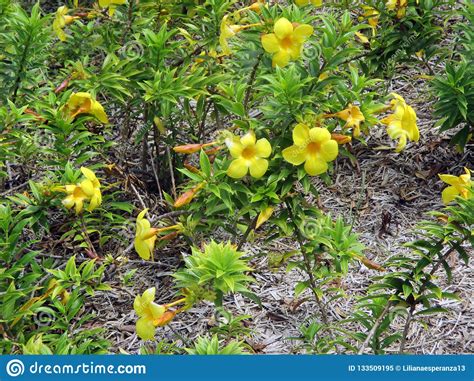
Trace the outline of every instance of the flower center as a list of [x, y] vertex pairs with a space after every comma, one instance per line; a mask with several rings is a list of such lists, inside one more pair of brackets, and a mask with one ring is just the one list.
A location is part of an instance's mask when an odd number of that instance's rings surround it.
[[255, 157], [256, 153], [256, 151], [255, 147], [251, 146], [244, 148], [244, 150], [242, 152], [242, 157], [245, 159], [249, 160]]
[[291, 35], [284, 38], [280, 41], [280, 43], [283, 48], [287, 49], [291, 47], [293, 43]]
[[307, 151], [311, 154], [315, 154], [319, 152], [321, 147], [321, 144], [318, 142], [310, 142], [307, 146]]

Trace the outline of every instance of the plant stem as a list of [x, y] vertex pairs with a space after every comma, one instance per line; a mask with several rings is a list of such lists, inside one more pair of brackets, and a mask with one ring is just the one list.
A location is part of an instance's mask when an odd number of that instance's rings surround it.
[[244, 108], [248, 115], [248, 105], [250, 98], [251, 92], [253, 85], [254, 81], [255, 81], [258, 68], [264, 53], [260, 53], [254, 66], [250, 75], [245, 95], [244, 102]]
[[[316, 291], [317, 287], [316, 281], [313, 274], [309, 258], [306, 254], [303, 241], [304, 241], [298, 226], [296, 223], [293, 212], [291, 206], [288, 201], [284, 201], [286, 206], [289, 214], [289, 217], [295, 229], [296, 235], [297, 240], [304, 260], [305, 269], [308, 276], [312, 291], [319, 309], [320, 309], [323, 322], [326, 326], [328, 330], [330, 338], [334, 341], [333, 335], [329, 327], [329, 321], [327, 312], [323, 302], [322, 301]], [[333, 345], [337, 354], [339, 354], [339, 350], [336, 344]]]

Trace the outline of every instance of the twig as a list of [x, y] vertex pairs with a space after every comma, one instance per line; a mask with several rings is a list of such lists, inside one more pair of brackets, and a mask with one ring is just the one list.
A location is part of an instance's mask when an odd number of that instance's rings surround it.
[[257, 59], [256, 63], [255, 63], [248, 81], [247, 87], [244, 100], [244, 108], [248, 113], [248, 103], [250, 99], [250, 96], [254, 81], [255, 81], [256, 76], [259, 65], [263, 56], [262, 52], [257, 58]]
[[[330, 338], [334, 340], [333, 334], [329, 327], [329, 320], [327, 316], [327, 312], [325, 307], [322, 301], [316, 291], [317, 286], [316, 281], [314, 278], [309, 259], [305, 252], [303, 241], [299, 228], [295, 221], [293, 212], [290, 205], [288, 201], [285, 201], [286, 207], [288, 211], [289, 217], [295, 229], [296, 235], [297, 240], [301, 250], [303, 257], [304, 263], [311, 287], [312, 292], [314, 296], [319, 309], [320, 309], [323, 322], [327, 328]], [[334, 347], [337, 354], [339, 354], [339, 350], [335, 342]]]
[[170, 173], [171, 181], [172, 185], [172, 189], [173, 197], [176, 198], [176, 185], [175, 181], [173, 165], [170, 151], [169, 146], [166, 146], [166, 150], [168, 161]]
[[414, 311], [417, 305], [413, 304], [412, 304], [408, 313], [404, 327], [402, 339], [400, 345], [399, 352], [401, 355], [404, 351], [407, 339], [408, 333], [413, 316]]

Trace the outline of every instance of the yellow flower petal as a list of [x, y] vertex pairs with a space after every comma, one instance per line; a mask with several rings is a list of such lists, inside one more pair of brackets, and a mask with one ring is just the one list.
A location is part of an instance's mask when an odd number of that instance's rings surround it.
[[232, 139], [226, 139], [225, 142], [228, 148], [230, 153], [233, 158], [239, 158], [241, 155], [244, 148], [242, 144], [240, 143], [240, 139], [235, 137]]
[[248, 172], [248, 161], [242, 158], [239, 158], [232, 161], [227, 170], [227, 175], [232, 178], [238, 179], [244, 177]]
[[442, 193], [442, 199], [444, 203], [444, 204], [448, 204], [455, 200], [456, 197], [459, 196], [460, 192], [453, 186], [448, 186], [450, 187], [445, 188]]
[[269, 53], [277, 53], [280, 49], [279, 41], [278, 40], [274, 33], [262, 35], [261, 39], [262, 45], [265, 51]]
[[459, 177], [457, 176], [446, 174], [440, 174], [438, 175], [441, 180], [447, 184], [452, 186], [459, 185]]
[[152, 321], [143, 317], [139, 319], [138, 320], [136, 324], [136, 331], [138, 336], [143, 340], [150, 340], [154, 339], [155, 333], [155, 326], [154, 326]]
[[254, 131], [251, 130], [243, 136], [242, 137], [240, 140], [240, 141], [244, 148], [255, 144], [256, 142], [256, 137]]
[[300, 146], [294, 145], [287, 148], [282, 151], [283, 158], [288, 162], [294, 165], [299, 165], [303, 163], [306, 159], [306, 150]]
[[273, 56], [272, 63], [273, 66], [277, 66], [281, 68], [287, 66], [290, 60], [291, 56], [289, 52], [285, 50], [281, 50]]
[[308, 126], [302, 123], [299, 123], [294, 127], [293, 131], [292, 136], [294, 144], [298, 146], [304, 146], [309, 142], [310, 138], [310, 130]]
[[145, 260], [149, 260], [151, 256], [151, 253], [149, 245], [147, 241], [137, 238], [134, 241], [134, 247], [136, 251], [141, 258]]
[[338, 155], [338, 145], [336, 141], [334, 140], [330, 140], [321, 144], [321, 155], [324, 159], [327, 163], [336, 159]]
[[314, 30], [312, 26], [307, 24], [302, 24], [297, 26], [294, 30], [293, 37], [297, 42], [302, 43], [310, 36], [313, 34]]
[[270, 144], [268, 140], [264, 138], [257, 140], [255, 147], [256, 151], [256, 155], [257, 157], [266, 158], [270, 156], [272, 151], [271, 145]]
[[249, 167], [251, 176], [255, 178], [260, 178], [265, 174], [267, 170], [269, 165], [268, 160], [261, 158], [256, 158], [251, 162]]
[[400, 136], [398, 144], [395, 150], [395, 152], [400, 152], [406, 147], [407, 141], [407, 136], [408, 135], [404, 134]]
[[109, 123], [108, 119], [103, 107], [100, 103], [96, 101], [92, 101], [92, 104], [90, 114], [94, 115], [99, 121], [105, 124]]
[[316, 128], [312, 128], [309, 132], [311, 142], [321, 142], [321, 143], [329, 141], [331, 139], [331, 135], [329, 131], [325, 128], [315, 127]]
[[310, 157], [307, 157], [304, 168], [307, 173], [311, 176], [315, 176], [326, 172], [328, 168], [328, 166], [326, 162], [315, 155], [311, 155]]
[[293, 33], [293, 27], [291, 23], [288, 19], [284, 18], [279, 18], [275, 23], [274, 28], [274, 32], [277, 38], [279, 39], [283, 39], [289, 36]]

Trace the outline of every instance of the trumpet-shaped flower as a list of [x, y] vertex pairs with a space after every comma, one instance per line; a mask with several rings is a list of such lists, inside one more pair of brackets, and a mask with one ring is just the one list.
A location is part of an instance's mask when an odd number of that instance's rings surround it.
[[91, 211], [101, 205], [102, 201], [102, 197], [100, 189], [101, 185], [94, 172], [89, 169], [85, 167], [81, 167], [81, 171], [86, 178], [80, 184], [81, 189], [90, 201], [87, 210]]
[[109, 10], [109, 15], [111, 16], [114, 14], [115, 10], [118, 5], [122, 5], [126, 3], [126, 0], [99, 0], [99, 6], [102, 8], [108, 8]]
[[75, 207], [76, 214], [78, 214], [82, 211], [85, 199], [87, 201], [87, 197], [80, 186], [71, 184], [65, 186], [65, 190], [67, 194], [67, 196], [62, 202], [64, 206], [68, 209]]
[[343, 128], [353, 128], [353, 135], [356, 137], [360, 136], [360, 124], [365, 121], [365, 118], [359, 107], [349, 104], [347, 108], [341, 111], [334, 114], [330, 114], [326, 116], [335, 116], [347, 122]]
[[85, 209], [90, 212], [92, 211], [100, 205], [102, 201], [102, 197], [100, 189], [100, 183], [93, 171], [85, 167], [81, 167], [81, 171], [85, 177], [83, 181], [76, 185], [72, 184], [66, 185], [64, 188], [67, 194], [67, 196], [62, 202], [64, 206], [68, 209], [75, 207], [75, 211], [77, 214], [81, 212], [84, 206], [84, 201], [89, 201], [89, 206]]
[[272, 150], [271, 146], [267, 139], [263, 138], [257, 141], [254, 131], [250, 131], [241, 138], [236, 137], [230, 138], [225, 141], [231, 155], [234, 159], [231, 163], [227, 171], [227, 175], [236, 179], [244, 177], [249, 171], [251, 176], [255, 178], [260, 178], [265, 174], [268, 168], [268, 160], [266, 160], [271, 154]]
[[62, 6], [57, 9], [53, 23], [53, 29], [58, 37], [62, 41], [66, 41], [66, 35], [63, 29], [70, 24], [75, 20], [79, 18], [79, 17], [72, 16], [68, 15], [69, 8], [65, 6]]
[[136, 224], [136, 233], [134, 241], [134, 246], [136, 251], [141, 258], [146, 260], [151, 259], [152, 255], [157, 237], [158, 229], [152, 228], [150, 222], [144, 217], [148, 209], [144, 209], [137, 217]]
[[257, 26], [261, 25], [260, 23], [244, 25], [240, 25], [232, 24], [229, 18], [229, 15], [225, 15], [222, 20], [220, 26], [220, 30], [219, 43], [222, 51], [222, 55], [225, 56], [230, 55], [232, 52], [229, 46], [228, 40], [234, 36], [238, 33], [244, 30]]
[[318, 7], [322, 5], [323, 1], [324, 0], [295, 0], [295, 4], [299, 6], [303, 6], [307, 5], [311, 3], [313, 5]]
[[451, 203], [455, 198], [459, 196], [465, 199], [467, 199], [473, 196], [473, 191], [474, 181], [471, 180], [471, 173], [468, 168], [464, 168], [465, 170], [465, 174], [458, 176], [451, 175], [447, 174], [440, 174], [439, 176], [442, 181], [449, 185], [449, 186], [444, 189], [442, 193], [442, 199], [445, 204]]
[[155, 329], [158, 325], [166, 312], [167, 308], [154, 302], [156, 290], [156, 287], [148, 288], [142, 295], [136, 295], [134, 302], [134, 309], [139, 318], [136, 324], [136, 331], [138, 336], [143, 340], [150, 340], [154, 338], [155, 333]]
[[397, 12], [397, 18], [402, 18], [405, 16], [407, 7], [408, 5], [408, 0], [387, 0], [386, 5], [387, 9], [394, 11], [395, 9]]
[[266, 52], [273, 54], [273, 66], [285, 67], [291, 60], [297, 60], [301, 55], [302, 47], [307, 38], [313, 34], [313, 27], [306, 24], [302, 24], [295, 26], [288, 20], [285, 18], [279, 18], [274, 25], [274, 33], [262, 35], [261, 39], [262, 45]]
[[92, 98], [91, 94], [84, 92], [72, 93], [65, 107], [65, 110], [68, 116], [72, 121], [78, 114], [88, 114], [92, 115], [97, 118], [100, 122], [104, 123], [108, 123], [108, 119], [103, 107], [99, 102]]
[[419, 131], [416, 123], [417, 119], [416, 113], [412, 107], [406, 104], [405, 100], [399, 94], [391, 93], [394, 98], [391, 103], [391, 108], [395, 112], [380, 121], [387, 126], [387, 134], [393, 139], [400, 139], [395, 152], [401, 152], [405, 147], [408, 140], [416, 142], [419, 140]]
[[321, 174], [328, 170], [328, 162], [335, 160], [338, 154], [338, 145], [337, 141], [333, 140], [329, 131], [325, 128], [315, 127], [311, 129], [306, 124], [298, 123], [293, 130], [293, 139], [294, 145], [284, 149], [282, 153], [285, 160], [294, 165], [298, 165], [305, 163], [304, 169], [309, 175], [313, 176]]

